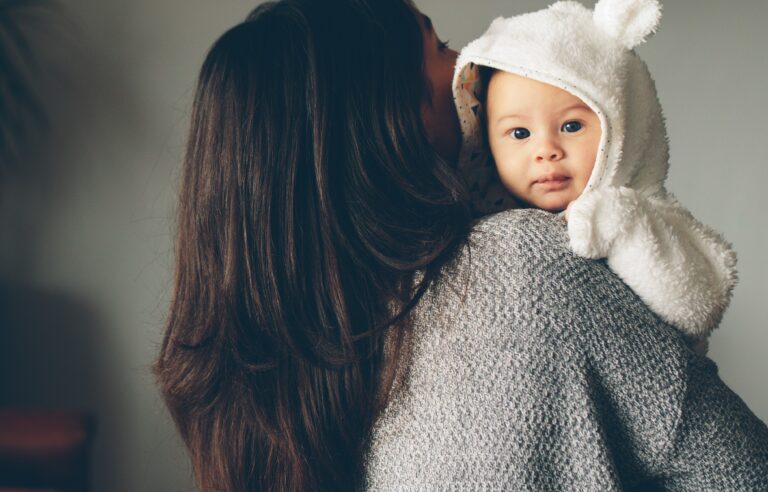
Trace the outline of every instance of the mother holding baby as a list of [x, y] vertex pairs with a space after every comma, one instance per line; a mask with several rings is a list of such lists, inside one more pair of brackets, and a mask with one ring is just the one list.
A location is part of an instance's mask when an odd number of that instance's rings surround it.
[[[607, 265], [575, 254], [562, 216], [541, 209], [514, 209], [472, 218], [478, 207], [478, 181], [459, 163], [475, 156], [465, 115], [482, 113], [454, 104], [452, 85], [457, 54], [440, 40], [430, 20], [408, 0], [282, 0], [261, 5], [213, 44], [202, 67], [194, 103], [178, 211], [175, 287], [164, 340], [155, 370], [165, 401], [190, 453], [198, 488], [208, 491], [299, 490], [768, 490], [768, 429], [720, 379], [714, 362], [690, 349], [686, 335]], [[599, 114], [601, 143], [590, 166], [611, 167], [605, 126], [615, 120]], [[645, 11], [651, 0], [601, 0], [602, 8], [619, 13]], [[572, 116], [562, 131], [577, 135], [589, 118]], [[519, 182], [498, 171], [508, 189]], [[570, 1], [557, 8], [575, 12], [579, 8]], [[585, 112], [601, 110], [591, 98]]]

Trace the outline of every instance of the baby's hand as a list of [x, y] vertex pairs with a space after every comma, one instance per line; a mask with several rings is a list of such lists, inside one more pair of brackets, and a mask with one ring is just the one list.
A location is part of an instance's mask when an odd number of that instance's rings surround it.
[[627, 188], [605, 187], [600, 189], [584, 192], [580, 197], [569, 204], [566, 210], [566, 217], [570, 240], [570, 245], [573, 252], [583, 257], [596, 259], [608, 257], [616, 240], [626, 235], [622, 229], [635, 225], [634, 216], [642, 211], [639, 206], [637, 193]]

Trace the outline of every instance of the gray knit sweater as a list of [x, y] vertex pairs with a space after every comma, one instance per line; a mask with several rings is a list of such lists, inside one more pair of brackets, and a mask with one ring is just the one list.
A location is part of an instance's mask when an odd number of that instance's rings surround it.
[[574, 256], [569, 250], [565, 226], [559, 217], [539, 210], [511, 210], [480, 221], [465, 246], [417, 308], [411, 348], [397, 392], [374, 428], [366, 464], [368, 490], [411, 490], [610, 491], [623, 490], [726, 491], [768, 491], [768, 429], [718, 377], [716, 363], [689, 350], [680, 333], [659, 320], [603, 263]]

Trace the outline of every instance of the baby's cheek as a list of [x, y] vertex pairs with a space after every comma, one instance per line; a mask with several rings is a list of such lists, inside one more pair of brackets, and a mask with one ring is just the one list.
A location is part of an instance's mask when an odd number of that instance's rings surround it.
[[573, 187], [571, 191], [571, 197], [570, 201], [573, 201], [579, 198], [583, 193], [586, 188], [586, 185], [588, 180], [584, 179], [574, 183]]
[[[591, 163], [584, 166], [580, 169], [576, 170], [572, 177], [572, 190], [576, 195], [576, 197], [580, 196], [583, 191], [585, 190], [591, 176], [594, 165], [594, 160], [590, 161], [586, 161]], [[585, 160], [589, 158], [587, 157]]]
[[528, 198], [528, 192], [525, 181], [525, 176], [521, 174], [518, 170], [510, 166], [497, 166], [497, 170], [501, 181], [504, 187], [511, 193], [517, 197], [525, 199]]

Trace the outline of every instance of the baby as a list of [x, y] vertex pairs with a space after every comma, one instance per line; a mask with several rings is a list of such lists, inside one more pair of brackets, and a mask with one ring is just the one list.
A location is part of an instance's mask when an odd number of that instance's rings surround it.
[[463, 49], [457, 62], [453, 87], [464, 138], [459, 166], [469, 184], [477, 213], [483, 214], [523, 205], [560, 213], [566, 209], [571, 250], [587, 258], [606, 258], [609, 266], [663, 319], [680, 329], [699, 353], [706, 353], [708, 337], [721, 320], [736, 281], [735, 253], [722, 237], [696, 220], [664, 187], [669, 157], [666, 130], [654, 83], [645, 64], [632, 50], [656, 30], [662, 11], [657, 0], [599, 0], [593, 12], [575, 1], [560, 1], [543, 10], [493, 22], [485, 34]]
[[488, 74], [485, 111], [485, 134], [501, 183], [514, 197], [530, 206], [553, 212], [562, 211], [581, 195], [586, 187], [594, 167], [601, 135], [600, 119], [583, 101], [566, 91], [551, 85], [504, 71], [493, 71]]

